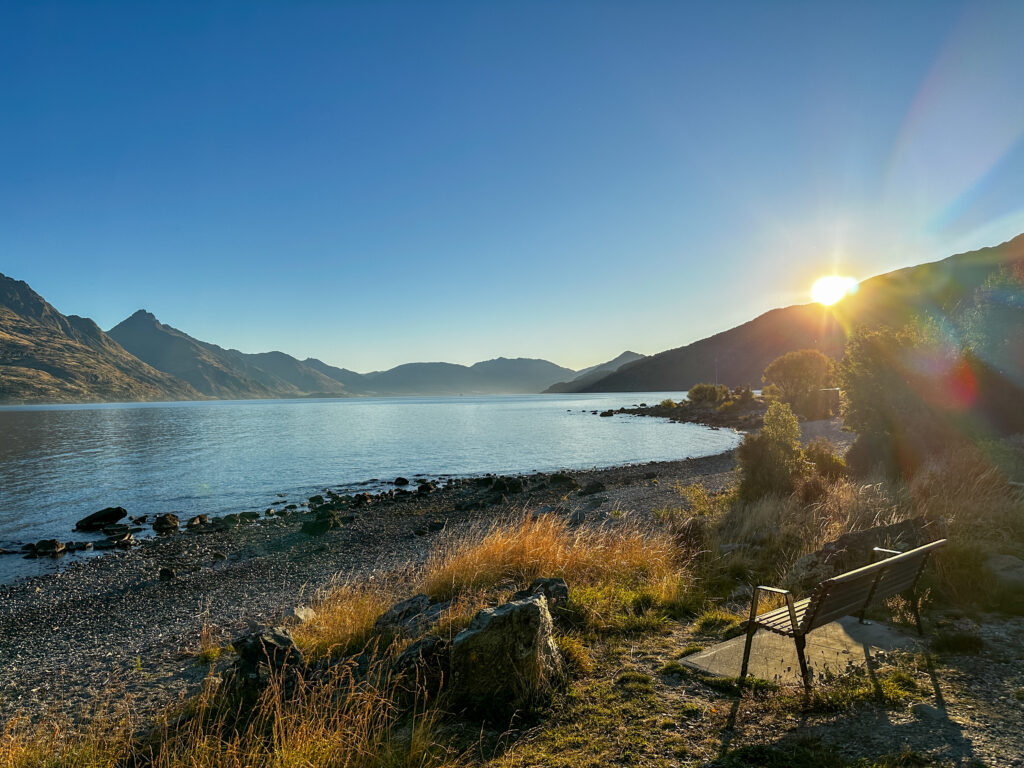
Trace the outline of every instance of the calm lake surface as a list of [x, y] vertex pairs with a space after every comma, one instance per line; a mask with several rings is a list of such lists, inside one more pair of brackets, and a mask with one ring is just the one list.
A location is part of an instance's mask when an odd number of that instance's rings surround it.
[[[589, 411], [683, 397], [680, 393], [235, 401], [0, 408], [0, 547], [47, 538], [73, 539], [73, 523], [87, 514], [107, 506], [125, 506], [131, 515], [175, 512], [182, 516], [263, 509], [283, 494], [296, 503], [327, 487], [345, 491], [388, 487], [395, 476], [461, 476], [586, 468], [711, 455], [735, 447], [740, 439], [735, 432], [641, 417], [600, 418]], [[34, 563], [11, 555], [0, 556], [0, 583], [10, 580], [12, 569], [24, 576]]]

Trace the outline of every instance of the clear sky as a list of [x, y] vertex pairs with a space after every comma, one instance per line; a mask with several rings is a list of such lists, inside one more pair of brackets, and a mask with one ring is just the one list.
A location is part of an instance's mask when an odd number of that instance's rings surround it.
[[1024, 230], [1024, 2], [859, 2], [368, 2], [5, 2], [0, 10], [0, 272], [27, 281], [61, 311], [93, 317], [106, 330], [140, 307], [196, 337], [251, 352], [277, 349], [364, 371], [422, 359], [468, 363], [501, 355], [543, 357], [576, 369], [613, 357], [626, 348], [650, 354], [726, 329], [772, 307], [807, 301], [812, 279], [834, 270], [860, 277], [1007, 240]]

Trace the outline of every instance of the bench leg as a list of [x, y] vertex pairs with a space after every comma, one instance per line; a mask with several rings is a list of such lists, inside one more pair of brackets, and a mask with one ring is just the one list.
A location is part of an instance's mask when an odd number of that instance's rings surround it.
[[748, 666], [752, 643], [753, 638], [757, 630], [756, 622], [750, 621], [748, 625], [741, 669], [739, 679], [744, 680], [748, 671]]
[[805, 655], [805, 637], [802, 635], [796, 635], [794, 639], [804, 685], [806, 692], [810, 693], [810, 677]]

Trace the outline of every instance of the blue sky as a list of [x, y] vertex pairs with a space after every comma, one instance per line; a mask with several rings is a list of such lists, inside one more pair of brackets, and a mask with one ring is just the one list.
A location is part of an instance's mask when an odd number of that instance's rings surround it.
[[5, 1], [0, 17], [0, 271], [26, 281], [63, 312], [88, 315], [107, 329], [140, 307], [197, 337], [251, 352], [277, 349], [364, 371], [416, 360], [476, 361], [501, 355], [541, 357], [578, 369], [629, 349], [651, 354], [726, 329], [772, 307], [807, 301], [812, 279], [834, 270], [861, 277], [1002, 241], [1024, 231], [1024, 45], [1024, 3], [378, 2], [49, 3]]

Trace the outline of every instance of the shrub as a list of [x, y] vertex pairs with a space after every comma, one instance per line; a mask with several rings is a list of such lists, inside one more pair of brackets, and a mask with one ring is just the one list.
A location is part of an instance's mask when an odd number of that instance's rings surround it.
[[800, 475], [802, 456], [799, 444], [800, 431], [798, 422], [789, 406], [780, 402], [772, 402], [765, 413], [763, 429], [755, 435], [747, 434], [736, 452], [741, 476], [739, 491], [740, 498], [745, 501], [752, 501], [769, 494], [787, 494], [793, 491], [795, 481]]
[[827, 440], [819, 437], [804, 448], [804, 456], [814, 467], [816, 473], [823, 478], [829, 480], [836, 480], [846, 475], [846, 464], [843, 459], [836, 454], [833, 445]]
[[688, 400], [692, 403], [700, 405], [714, 405], [728, 397], [729, 391], [726, 386], [707, 383], [698, 383], [689, 389], [687, 394]]
[[663, 400], [659, 405], [660, 409], [661, 408], [673, 409], [677, 407], [677, 403], [672, 399], [668, 398]]

